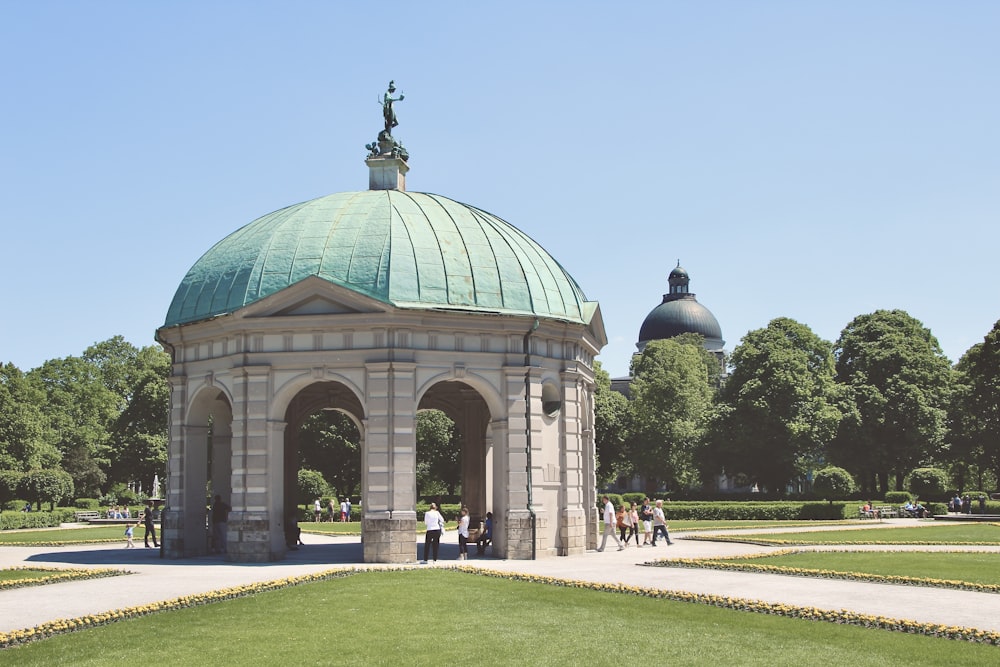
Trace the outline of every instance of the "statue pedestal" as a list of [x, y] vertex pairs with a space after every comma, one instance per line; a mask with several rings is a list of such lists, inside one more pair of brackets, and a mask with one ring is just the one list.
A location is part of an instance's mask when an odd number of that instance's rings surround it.
[[369, 170], [369, 190], [394, 190], [405, 191], [405, 175], [409, 169], [404, 159], [382, 155], [365, 160]]

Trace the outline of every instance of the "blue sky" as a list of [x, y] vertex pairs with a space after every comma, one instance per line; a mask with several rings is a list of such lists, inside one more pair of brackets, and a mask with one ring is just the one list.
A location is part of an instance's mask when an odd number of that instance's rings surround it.
[[730, 352], [745, 334], [780, 316], [795, 318], [831, 342], [854, 316], [883, 308], [903, 308], [930, 328], [954, 362], [1000, 319], [996, 257], [1000, 242], [1000, 2], [551, 2], [458, 3], [236, 2], [79, 2], [0, 4], [0, 61], [5, 101], [0, 107], [0, 213], [2, 220], [0, 359], [26, 370], [119, 334], [138, 346], [151, 344], [181, 278], [204, 251], [232, 231], [269, 211], [334, 192], [367, 189], [364, 149], [382, 126], [378, 100], [390, 78], [404, 95], [395, 134], [411, 152], [407, 189], [442, 194], [490, 211], [524, 230], [555, 256], [602, 307], [610, 342], [599, 358], [613, 375], [625, 375], [642, 320], [667, 290], [667, 275], [679, 259], [692, 277], [691, 289], [719, 320]]

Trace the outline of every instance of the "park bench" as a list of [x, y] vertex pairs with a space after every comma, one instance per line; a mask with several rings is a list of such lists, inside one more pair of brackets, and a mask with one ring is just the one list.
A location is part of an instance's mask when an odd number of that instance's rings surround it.
[[899, 515], [897, 508], [889, 505], [881, 505], [874, 508], [878, 514], [882, 518], [897, 518]]
[[74, 517], [76, 522], [89, 522], [92, 520], [100, 518], [100, 513], [97, 511], [78, 511], [74, 513]]

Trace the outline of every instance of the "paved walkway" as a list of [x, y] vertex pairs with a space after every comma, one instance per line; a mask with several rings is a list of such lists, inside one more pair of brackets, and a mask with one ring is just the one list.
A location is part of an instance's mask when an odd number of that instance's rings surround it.
[[[674, 545], [615, 550], [613, 545], [603, 553], [591, 552], [577, 556], [544, 558], [534, 561], [510, 561], [473, 557], [465, 564], [493, 569], [580, 580], [613, 583], [752, 599], [832, 610], [846, 609], [868, 614], [1000, 632], [1000, 595], [932, 588], [695, 569], [641, 567], [645, 563], [660, 558], [690, 558], [770, 552], [776, 548], [733, 543], [686, 540], [684, 533], [673, 533]], [[358, 538], [304, 534], [306, 545], [279, 563], [249, 564], [227, 563], [219, 556], [163, 561], [155, 548], [126, 550], [119, 545], [88, 545], [57, 547], [0, 547], [0, 568], [22, 565], [120, 568], [136, 573], [130, 576], [71, 582], [9, 590], [0, 593], [0, 632], [30, 627], [59, 618], [70, 618], [246, 584], [323, 571], [340, 566], [382, 567], [362, 564], [362, 549]], [[456, 531], [450, 531], [441, 547], [441, 562], [414, 567], [448, 567], [457, 563]], [[887, 520], [881, 523], [915, 526], [914, 520]], [[775, 533], [807, 530], [797, 527], [766, 530]], [[1000, 546], [968, 549], [1000, 552]], [[717, 531], [726, 534], [765, 531], [758, 529], [747, 531]], [[857, 529], [873, 528], [880, 524], [863, 523]], [[909, 547], [924, 550], [934, 547]]]

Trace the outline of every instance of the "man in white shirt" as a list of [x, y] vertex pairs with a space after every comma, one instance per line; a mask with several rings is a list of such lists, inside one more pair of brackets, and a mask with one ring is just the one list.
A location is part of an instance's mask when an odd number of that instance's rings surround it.
[[653, 509], [654, 521], [652, 540], [652, 545], [656, 547], [656, 537], [661, 532], [668, 545], [672, 545], [667, 528], [662, 500], [657, 500]]
[[604, 513], [603, 517], [604, 523], [604, 530], [601, 545], [596, 551], [603, 552], [609, 534], [617, 545], [619, 551], [624, 550], [625, 546], [621, 542], [616, 534], [616, 518], [614, 505], [610, 502], [609, 497], [605, 495], [601, 498], [604, 504]]

